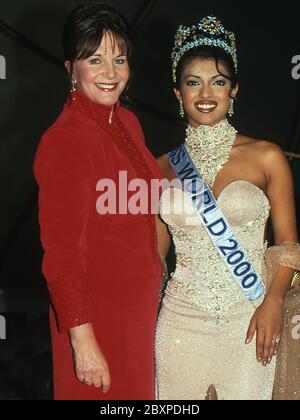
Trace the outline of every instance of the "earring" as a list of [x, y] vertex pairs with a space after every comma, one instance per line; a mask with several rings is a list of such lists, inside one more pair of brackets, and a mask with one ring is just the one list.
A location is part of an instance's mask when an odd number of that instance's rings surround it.
[[230, 98], [230, 103], [228, 113], [228, 114], [231, 118], [234, 114], [234, 98]]
[[72, 93], [73, 93], [77, 90], [76, 85], [77, 84], [75, 79], [72, 78], [71, 85], [72, 83], [71, 92]]
[[179, 100], [180, 104], [180, 117], [183, 118], [184, 118], [185, 114], [185, 112], [182, 99]]

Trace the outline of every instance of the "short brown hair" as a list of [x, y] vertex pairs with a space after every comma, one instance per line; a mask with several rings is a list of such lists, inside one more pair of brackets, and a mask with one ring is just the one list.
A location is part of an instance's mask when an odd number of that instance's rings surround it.
[[113, 46], [117, 45], [123, 54], [130, 57], [132, 48], [128, 35], [128, 28], [127, 23], [124, 17], [112, 7], [102, 3], [94, 3], [77, 6], [69, 15], [64, 26], [62, 40], [65, 60], [73, 62], [77, 59], [85, 59], [91, 56], [96, 52], [100, 45], [103, 37], [108, 32], [112, 38]]

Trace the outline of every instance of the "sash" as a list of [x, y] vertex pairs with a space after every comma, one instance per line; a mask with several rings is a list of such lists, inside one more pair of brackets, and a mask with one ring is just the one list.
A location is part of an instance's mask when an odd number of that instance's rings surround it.
[[209, 236], [225, 264], [231, 273], [233, 278], [242, 289], [248, 300], [255, 301], [264, 295], [266, 291], [264, 284], [233, 231], [230, 225], [217, 203], [210, 189], [201, 175], [195, 166], [185, 146], [182, 145], [174, 151], [168, 154], [173, 169], [180, 180], [185, 190], [191, 199], [199, 217]]

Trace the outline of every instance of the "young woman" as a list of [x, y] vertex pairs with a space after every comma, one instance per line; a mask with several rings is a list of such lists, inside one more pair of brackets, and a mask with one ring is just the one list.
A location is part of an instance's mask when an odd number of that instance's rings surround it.
[[[159, 160], [165, 176], [170, 180], [188, 178], [198, 171], [206, 182], [205, 199], [212, 206], [201, 213], [187, 189], [175, 187], [165, 190], [161, 202], [161, 215], [172, 232], [176, 249], [177, 267], [167, 287], [159, 318], [156, 337], [157, 399], [203, 399], [210, 385], [214, 386], [220, 399], [254, 400], [271, 399], [274, 379], [274, 356], [281, 338], [284, 300], [290, 285], [295, 263], [283, 258], [280, 267], [278, 260], [273, 280], [264, 276], [265, 285], [262, 280], [266, 247], [266, 223], [271, 214], [276, 243], [280, 245], [280, 254], [287, 257], [290, 251], [300, 265], [299, 249], [296, 244], [297, 236], [292, 174], [287, 161], [279, 146], [264, 140], [259, 140], [239, 134], [227, 121], [227, 114], [232, 115], [238, 91], [235, 36], [226, 30], [217, 18], [208, 16], [192, 27], [180, 27], [176, 35], [173, 56], [173, 78], [182, 116], [186, 115], [188, 123], [185, 146]], [[209, 225], [212, 210], [218, 208], [219, 219]], [[233, 236], [228, 240], [225, 233], [230, 228]], [[195, 200], [197, 190], [193, 190]]]

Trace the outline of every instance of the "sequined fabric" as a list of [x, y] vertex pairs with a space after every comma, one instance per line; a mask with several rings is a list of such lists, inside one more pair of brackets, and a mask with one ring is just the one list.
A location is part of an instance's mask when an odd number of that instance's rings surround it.
[[[250, 320], [255, 310], [262, 300], [252, 303], [248, 301], [224, 264], [202, 225], [188, 196], [181, 190], [169, 190], [164, 191], [161, 201], [161, 214], [173, 234], [177, 257], [177, 268], [168, 285], [159, 318], [156, 337], [157, 399], [204, 399], [206, 391], [211, 384], [215, 385], [220, 400], [252, 400], [271, 399], [274, 379], [274, 363], [264, 368], [256, 362], [255, 341], [248, 347], [244, 344]], [[268, 199], [260, 189], [247, 181], [239, 180], [228, 185], [222, 192], [218, 199], [218, 203], [260, 275], [263, 269], [263, 258], [267, 245], [264, 241], [264, 232], [270, 209]], [[172, 212], [165, 212], [164, 208], [170, 207]]]
[[[292, 283], [293, 288], [288, 293], [286, 297], [284, 309], [284, 326], [280, 345], [277, 358], [275, 379], [274, 388], [274, 400], [300, 400], [300, 284], [296, 281]], [[300, 273], [300, 244], [284, 242], [283, 244], [270, 247], [265, 255], [265, 278], [267, 278], [270, 285], [279, 266], [284, 266], [292, 268]]]
[[282, 337], [277, 358], [275, 379], [274, 386], [274, 400], [300, 400], [300, 286], [290, 291], [287, 296], [284, 309], [284, 324]]
[[268, 287], [270, 286], [276, 272], [279, 266], [283, 266], [292, 268], [299, 272], [300, 270], [300, 244], [294, 243], [284, 242], [282, 244], [268, 248], [268, 250], [265, 255], [265, 266], [264, 264], [265, 272], [265, 276], [268, 280]]
[[237, 131], [229, 123], [226, 119], [212, 127], [208, 126], [200, 126], [196, 128], [189, 126], [186, 131], [186, 147], [196, 167], [200, 169], [202, 175], [209, 185], [213, 185], [218, 172], [229, 159], [229, 155], [236, 138]]

